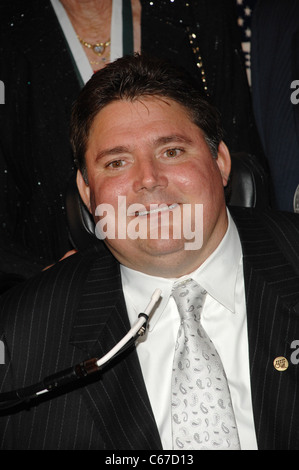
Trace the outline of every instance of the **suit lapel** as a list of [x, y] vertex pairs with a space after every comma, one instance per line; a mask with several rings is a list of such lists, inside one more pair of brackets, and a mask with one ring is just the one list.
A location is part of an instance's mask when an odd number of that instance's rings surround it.
[[[36, 63], [32, 64], [48, 82], [53, 84], [53, 93], [59, 96], [63, 99], [74, 91], [78, 94], [83, 84], [83, 82], [76, 65], [72, 57], [69, 47], [52, 6], [49, 0], [45, 2], [33, 2], [28, 6], [30, 13], [30, 21], [24, 23], [22, 32], [24, 36], [22, 43], [22, 51], [28, 58], [30, 63], [33, 56]], [[73, 79], [73, 87], [70, 87], [70, 83], [69, 76], [66, 84], [66, 76], [73, 75], [74, 71], [77, 72], [77, 81]]]
[[[156, 449], [161, 448], [161, 442], [151, 408], [136, 351], [133, 347], [106, 366], [101, 373], [91, 379], [90, 384], [82, 390], [85, 401], [97, 427], [108, 449]], [[122, 291], [119, 265], [109, 253], [104, 257], [96, 259], [86, 281], [74, 324], [70, 341], [77, 348], [84, 350], [89, 357], [102, 357], [123, 338], [130, 328]]]
[[[248, 211], [240, 210], [238, 217], [233, 213], [239, 231], [243, 249], [244, 274], [247, 310], [250, 366], [254, 418], [259, 449], [290, 449], [298, 448], [299, 405], [297, 385], [298, 381], [298, 366], [290, 361], [292, 350], [291, 345], [294, 340], [299, 339], [299, 311], [297, 306], [299, 299], [299, 277], [265, 225], [266, 216], [259, 219], [248, 215]], [[279, 357], [287, 358], [289, 365], [288, 369], [284, 371], [278, 371], [274, 366], [274, 360]]]

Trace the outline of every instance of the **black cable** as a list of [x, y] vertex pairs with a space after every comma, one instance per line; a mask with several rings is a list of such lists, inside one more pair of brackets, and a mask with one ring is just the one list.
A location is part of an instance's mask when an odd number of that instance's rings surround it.
[[0, 395], [0, 410], [2, 410], [14, 407], [22, 403], [33, 399], [58, 389], [59, 388], [81, 379], [101, 370], [117, 357], [133, 345], [140, 335], [144, 333], [146, 329], [146, 323], [149, 317], [145, 314], [140, 312], [139, 317], [145, 317], [146, 321], [137, 334], [133, 337], [105, 363], [100, 366], [96, 365], [100, 358], [94, 358], [86, 360], [73, 366], [46, 377], [40, 382], [27, 387], [2, 393]]

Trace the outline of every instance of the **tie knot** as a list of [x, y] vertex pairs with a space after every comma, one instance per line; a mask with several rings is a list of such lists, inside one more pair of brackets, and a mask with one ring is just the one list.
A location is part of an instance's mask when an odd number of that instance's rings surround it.
[[207, 292], [197, 282], [192, 279], [188, 279], [188, 280], [175, 284], [172, 291], [172, 295], [177, 305], [182, 320], [192, 317], [198, 318], [199, 320], [202, 311]]

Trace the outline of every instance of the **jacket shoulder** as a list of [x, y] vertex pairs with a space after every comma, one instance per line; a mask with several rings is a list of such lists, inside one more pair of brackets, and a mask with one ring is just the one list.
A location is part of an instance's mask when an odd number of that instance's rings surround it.
[[233, 207], [228, 207], [229, 210], [234, 218], [234, 219], [242, 221], [250, 220], [258, 222], [259, 221], [263, 222], [266, 227], [268, 223], [280, 223], [282, 222], [288, 226], [293, 227], [293, 229], [298, 229], [299, 223], [299, 214], [291, 212], [283, 211], [277, 211], [269, 209], [263, 209], [261, 210], [253, 208]]
[[232, 207], [230, 211], [236, 224], [242, 241], [248, 241], [251, 243], [258, 240], [253, 239], [258, 237], [262, 233], [266, 233], [276, 244], [285, 255], [299, 274], [299, 214], [287, 212], [268, 210], [261, 210]]
[[[104, 259], [106, 253], [94, 247], [91, 249], [83, 252], [79, 252], [57, 263], [50, 268], [35, 275], [27, 280], [16, 285], [0, 296], [0, 317], [2, 325], [5, 321], [10, 321], [18, 311], [22, 311], [22, 317], [29, 315], [33, 307], [36, 309], [37, 303], [43, 306], [50, 305], [52, 301], [63, 303], [69, 297], [73, 298], [71, 303], [75, 303], [75, 298], [79, 298], [83, 286], [91, 269], [95, 262], [101, 263], [101, 259]], [[46, 310], [43, 307], [40, 313]]]

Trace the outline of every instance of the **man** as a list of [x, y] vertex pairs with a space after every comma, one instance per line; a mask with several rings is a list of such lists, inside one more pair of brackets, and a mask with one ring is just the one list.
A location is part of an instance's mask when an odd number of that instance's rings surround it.
[[[78, 167], [78, 187], [83, 200], [94, 216], [98, 232], [104, 240], [88, 250], [74, 255], [2, 297], [0, 314], [2, 340], [5, 345], [5, 363], [0, 370], [1, 393], [30, 386], [46, 377], [90, 358], [102, 358], [121, 340], [146, 306], [155, 288], [161, 289], [161, 299], [150, 316], [146, 335], [132, 348], [117, 357], [101, 371], [52, 392], [38, 395], [28, 403], [16, 403], [14, 408], [3, 409], [0, 424], [2, 449], [172, 449], [175, 443], [185, 450], [205, 447], [232, 448], [231, 432], [237, 432], [237, 449], [277, 449], [298, 448], [298, 406], [296, 352], [294, 345], [299, 333], [297, 315], [299, 308], [298, 245], [299, 223], [295, 215], [255, 214], [249, 210], [227, 211], [223, 188], [227, 183], [230, 171], [230, 156], [223, 139], [218, 113], [208, 105], [180, 74], [170, 66], [142, 56], [121, 58], [95, 75], [82, 91], [73, 110], [71, 138]], [[201, 389], [206, 398], [211, 399], [209, 377], [196, 382], [196, 394], [181, 401], [193, 406], [192, 426], [203, 426], [203, 432], [193, 432], [191, 444], [182, 443], [172, 430], [182, 418], [172, 417], [172, 374], [177, 336], [181, 322], [173, 288], [184, 284], [191, 277], [206, 295], [202, 310], [200, 321], [216, 347], [225, 371], [231, 399], [230, 421], [208, 441], [207, 423], [205, 415], [209, 406], [198, 393]], [[183, 382], [179, 392], [184, 393], [189, 387]], [[221, 397], [216, 404], [228, 410]], [[217, 440], [221, 432], [230, 437]], [[199, 373], [202, 366], [199, 362], [194, 371]], [[288, 363], [288, 369], [281, 371], [282, 365]]]

